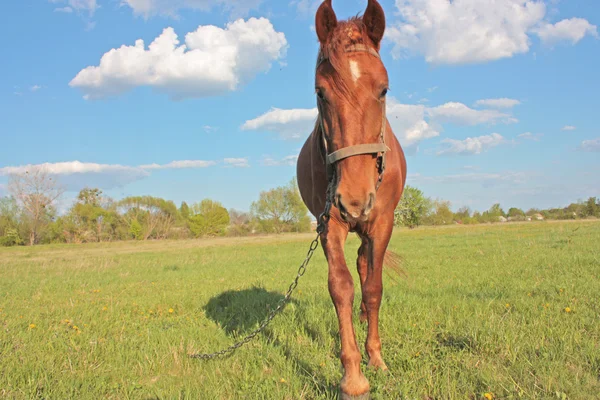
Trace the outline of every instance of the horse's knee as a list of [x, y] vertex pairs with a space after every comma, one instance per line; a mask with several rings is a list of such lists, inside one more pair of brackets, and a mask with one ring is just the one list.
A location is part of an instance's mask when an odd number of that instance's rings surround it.
[[367, 309], [371, 307], [377, 306], [381, 303], [381, 299], [383, 290], [381, 283], [375, 282], [368, 279], [363, 286], [362, 291], [362, 298], [365, 305]]
[[337, 273], [333, 272], [330, 273], [328, 281], [329, 292], [335, 304], [342, 305], [350, 305], [353, 303], [354, 295], [354, 283], [352, 277], [348, 271], [339, 270]]

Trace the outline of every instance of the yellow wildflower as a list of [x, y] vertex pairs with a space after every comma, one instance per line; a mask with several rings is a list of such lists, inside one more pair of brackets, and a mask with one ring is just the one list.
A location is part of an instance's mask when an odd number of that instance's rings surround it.
[[572, 311], [570, 307], [567, 307], [563, 310], [567, 313], [570, 313]]
[[281, 383], [285, 383], [287, 381], [283, 378], [281, 378], [280, 381]]
[[494, 397], [493, 393], [488, 392], [484, 394], [484, 397], [488, 400], [492, 400]]
[[102, 309], [104, 311], [106, 311], [108, 309], [105, 305]]
[[170, 308], [169, 308], [168, 312], [171, 313], [175, 312], [174, 311], [174, 309]]
[[29, 327], [29, 329], [35, 329], [36, 327], [36, 325], [34, 324], [30, 324]]

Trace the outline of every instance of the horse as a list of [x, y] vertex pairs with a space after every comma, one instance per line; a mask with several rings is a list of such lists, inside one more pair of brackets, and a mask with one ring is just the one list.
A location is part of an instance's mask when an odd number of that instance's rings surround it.
[[297, 181], [302, 200], [313, 215], [320, 219], [328, 201], [331, 206], [326, 227], [320, 234], [321, 243], [328, 265], [328, 288], [338, 319], [341, 348], [340, 359], [345, 371], [340, 383], [341, 399], [365, 399], [369, 397], [370, 385], [360, 369], [361, 354], [357, 345], [353, 321], [354, 282], [344, 258], [344, 245], [350, 231], [357, 234], [361, 241], [357, 259], [357, 266], [362, 292], [360, 321], [369, 323], [365, 348], [369, 358], [368, 367], [383, 370], [388, 370], [381, 353], [381, 342], [379, 332], [379, 313], [382, 296], [382, 272], [384, 264], [395, 255], [387, 249], [393, 230], [395, 209], [403, 193], [407, 175], [405, 154], [386, 117], [386, 98], [389, 83], [387, 71], [380, 57], [379, 51], [385, 28], [385, 14], [377, 0], [369, 0], [364, 15], [338, 22], [331, 0], [324, 0], [315, 14], [315, 26], [319, 44], [319, 49], [315, 71], [315, 90], [318, 113], [314, 128], [301, 149], [297, 163]]

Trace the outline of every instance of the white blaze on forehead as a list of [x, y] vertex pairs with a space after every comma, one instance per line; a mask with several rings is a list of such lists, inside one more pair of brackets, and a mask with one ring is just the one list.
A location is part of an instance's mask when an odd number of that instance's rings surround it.
[[358, 62], [354, 60], [350, 60], [350, 68], [351, 74], [353, 78], [354, 82], [357, 82], [361, 75], [360, 66], [359, 68]]

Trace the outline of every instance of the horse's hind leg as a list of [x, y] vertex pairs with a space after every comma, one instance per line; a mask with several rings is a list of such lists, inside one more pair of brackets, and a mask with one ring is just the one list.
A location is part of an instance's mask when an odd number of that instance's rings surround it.
[[[368, 257], [368, 248], [369, 242], [366, 237], [361, 237], [362, 243], [358, 250], [357, 267], [358, 273], [360, 278], [361, 288], [364, 286], [365, 280], [367, 279]], [[360, 313], [359, 320], [363, 323], [367, 321], [367, 311], [364, 296], [361, 300], [361, 309]]]
[[322, 236], [322, 244], [329, 267], [328, 284], [330, 294], [338, 317], [341, 346], [340, 358], [344, 368], [344, 375], [340, 384], [343, 399], [357, 399], [369, 394], [370, 386], [360, 369], [361, 355], [356, 340], [352, 319], [354, 292], [354, 283], [345, 261], [343, 250], [344, 242], [347, 236], [347, 229], [335, 224], [333, 218], [329, 224], [327, 234]]

